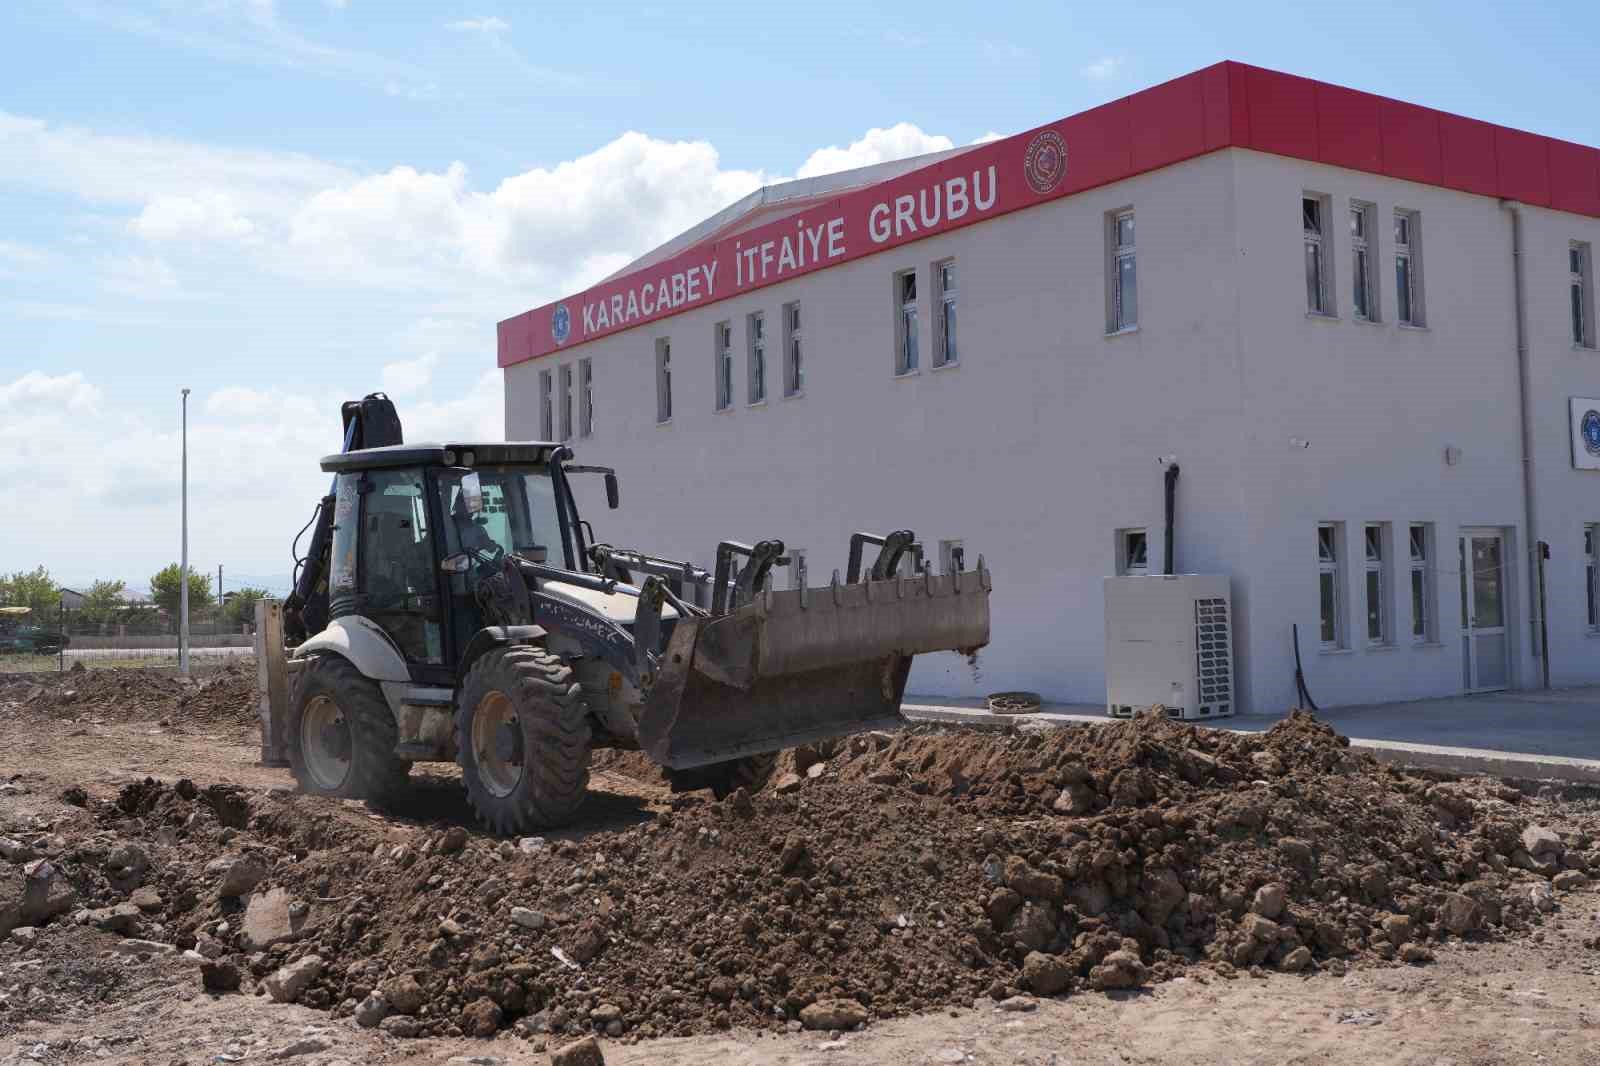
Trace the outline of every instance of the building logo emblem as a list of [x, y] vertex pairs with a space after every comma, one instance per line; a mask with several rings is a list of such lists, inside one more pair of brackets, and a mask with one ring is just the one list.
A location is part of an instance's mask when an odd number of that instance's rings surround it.
[[1600, 456], [1600, 410], [1590, 409], [1581, 417], [1580, 430], [1585, 449], [1591, 456]]
[[1061, 136], [1052, 128], [1038, 133], [1027, 146], [1024, 159], [1024, 173], [1028, 183], [1035, 193], [1042, 195], [1053, 191], [1065, 177], [1067, 166], [1067, 148]]
[[558, 345], [562, 345], [568, 340], [571, 330], [571, 315], [566, 305], [562, 303], [556, 305], [552, 317], [551, 329], [553, 341]]

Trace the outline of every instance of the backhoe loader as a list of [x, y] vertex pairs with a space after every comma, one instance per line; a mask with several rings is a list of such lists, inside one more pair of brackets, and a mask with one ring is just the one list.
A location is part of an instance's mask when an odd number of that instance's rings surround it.
[[851, 536], [846, 573], [821, 586], [773, 589], [774, 569], [789, 563], [781, 540], [716, 544], [712, 569], [600, 543], [577, 511], [570, 478], [599, 475], [611, 509], [619, 506], [618, 478], [610, 468], [575, 465], [572, 449], [554, 441], [404, 443], [391, 404], [377, 395], [345, 405], [345, 450], [321, 460], [334, 483], [313, 521], [317, 528], [284, 613], [291, 647], [267, 651], [286, 656], [288, 707], [274, 707], [296, 782], [308, 792], [384, 802], [403, 786], [414, 762], [457, 761], [470, 804], [485, 826], [506, 835], [559, 826], [573, 819], [585, 795], [592, 748], [637, 748], [663, 768], [674, 789], [711, 788], [718, 796], [764, 784], [785, 747], [901, 724], [900, 705], [913, 655], [938, 651], [974, 652], [989, 641], [989, 574], [980, 557], [971, 571], [959, 560], [938, 576], [925, 567], [911, 531]]

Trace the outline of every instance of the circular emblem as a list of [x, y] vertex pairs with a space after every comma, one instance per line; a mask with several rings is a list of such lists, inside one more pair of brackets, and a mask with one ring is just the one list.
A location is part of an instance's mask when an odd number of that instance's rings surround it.
[[1037, 193], [1042, 195], [1054, 190], [1065, 176], [1067, 167], [1067, 148], [1061, 136], [1052, 128], [1041, 132], [1034, 137], [1026, 149], [1024, 161], [1024, 174], [1031, 188]]
[[1586, 451], [1591, 455], [1600, 456], [1600, 411], [1591, 408], [1583, 415], [1580, 425], [1580, 430]]
[[554, 342], [558, 345], [564, 344], [570, 336], [571, 328], [571, 318], [570, 313], [566, 305], [563, 303], [556, 305], [552, 317], [551, 331]]

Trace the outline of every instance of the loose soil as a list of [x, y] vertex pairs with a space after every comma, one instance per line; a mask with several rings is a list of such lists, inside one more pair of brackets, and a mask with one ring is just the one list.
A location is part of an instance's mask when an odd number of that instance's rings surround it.
[[[0, 945], [0, 1049], [59, 1062], [88, 1052], [113, 1061], [211, 1061], [232, 1043], [252, 1059], [299, 1038], [358, 1062], [448, 1048], [512, 1059], [597, 1031], [613, 1062], [801, 1061], [824, 1044], [832, 1061], [1048, 1061], [1043, 1050], [1079, 1045], [1061, 1024], [1132, 1049], [1158, 1030], [1242, 1062], [1243, 1029], [1214, 1012], [1237, 1009], [1258, 1028], [1275, 1019], [1349, 1042], [1413, 1017], [1425, 989], [1429, 1011], [1458, 1014], [1483, 1051], [1526, 1033], [1475, 1019], [1489, 1001], [1539, 1013], [1542, 1052], [1592, 1056], [1600, 938], [1589, 874], [1600, 875], [1600, 803], [1579, 793], [1409, 773], [1374, 763], [1312, 717], [1296, 714], [1262, 735], [1232, 735], [1150, 717], [1090, 727], [990, 734], [911, 729], [785, 753], [773, 784], [756, 796], [673, 795], [637, 754], [597, 752], [594, 793], [573, 829], [516, 842], [477, 831], [450, 773], [418, 773], [398, 810], [293, 794], [285, 773], [254, 766], [253, 670], [237, 663], [197, 683], [132, 671], [82, 672], [32, 686], [0, 682], [0, 730], [22, 739], [0, 753], [0, 922], [28, 863], [44, 858], [72, 905], [36, 931]], [[1551, 973], [1536, 997], [1458, 980], [1487, 961], [1506, 974]], [[322, 964], [289, 1006], [263, 995], [274, 974], [315, 956]], [[243, 993], [204, 993], [199, 958], [237, 970]], [[130, 1009], [167, 991], [161, 1006], [195, 1022], [185, 1037]], [[218, 892], [236, 863], [259, 878], [236, 896]], [[1434, 1049], [1441, 1036], [1419, 1021], [1406, 1037]], [[354, 1024], [388, 1013], [381, 1032]]]

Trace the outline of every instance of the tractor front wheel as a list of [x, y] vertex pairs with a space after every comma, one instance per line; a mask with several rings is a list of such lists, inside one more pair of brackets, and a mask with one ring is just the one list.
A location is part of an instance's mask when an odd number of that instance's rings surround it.
[[303, 791], [315, 794], [364, 799], [382, 804], [404, 787], [412, 763], [394, 756], [398, 735], [394, 717], [377, 683], [361, 674], [350, 662], [334, 654], [314, 657], [298, 676], [287, 729], [288, 753], [293, 775]]
[[565, 825], [574, 817], [587, 792], [591, 732], [586, 704], [568, 666], [559, 657], [535, 646], [509, 646], [489, 650], [470, 667], [461, 689], [456, 717], [457, 761], [462, 769], [469, 802], [482, 822], [498, 834], [510, 835]]

